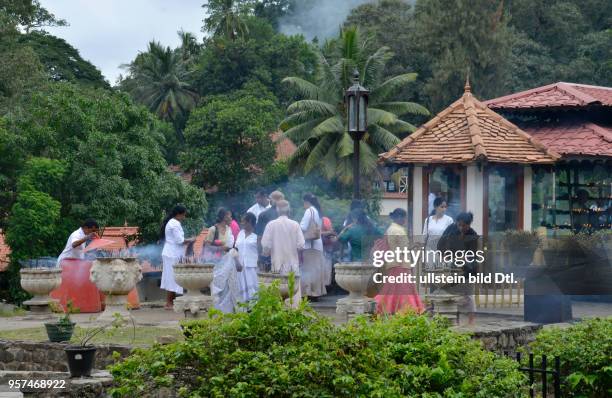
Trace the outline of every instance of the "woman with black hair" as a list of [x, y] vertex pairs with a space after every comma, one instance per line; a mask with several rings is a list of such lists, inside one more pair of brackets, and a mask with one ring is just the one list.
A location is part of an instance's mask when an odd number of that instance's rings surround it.
[[302, 253], [303, 260], [300, 269], [300, 278], [302, 295], [316, 299], [318, 297], [326, 294], [324, 269], [323, 250], [323, 243], [321, 237], [322, 224], [321, 211], [321, 207], [317, 197], [310, 193], [303, 195], [303, 203], [305, 211], [300, 224], [305, 240], [304, 249]]
[[258, 259], [257, 236], [254, 232], [257, 218], [254, 214], [247, 212], [242, 218], [242, 229], [238, 234], [235, 247], [238, 251], [239, 260], [242, 266], [242, 270], [238, 276], [240, 291], [241, 301], [248, 302], [254, 298], [258, 290], [257, 263]]
[[[424, 224], [423, 233], [425, 250], [436, 250], [438, 242], [444, 232], [453, 222], [452, 218], [445, 214], [448, 207], [446, 200], [442, 197], [436, 197], [433, 202], [433, 209], [429, 217], [427, 217]], [[440, 265], [435, 262], [437, 261], [431, 261], [425, 264], [426, 269], [433, 269]]]
[[160, 237], [164, 244], [162, 255], [163, 266], [161, 282], [161, 289], [167, 290], [167, 297], [165, 309], [170, 310], [173, 308], [173, 304], [176, 294], [183, 294], [183, 288], [176, 283], [174, 276], [174, 271], [173, 267], [185, 253], [185, 245], [194, 241], [194, 238], [189, 239], [185, 239], [181, 223], [186, 217], [187, 211], [185, 207], [181, 205], [176, 205], [164, 220], [160, 229]]
[[338, 236], [339, 241], [343, 243], [350, 244], [351, 249], [350, 256], [350, 261], [355, 262], [362, 262], [369, 252], [369, 242], [373, 242], [384, 234], [373, 224], [363, 208], [358, 208], [350, 212], [350, 217], [351, 223], [344, 227]]
[[216, 217], [215, 224], [208, 229], [207, 235], [203, 243], [203, 246], [206, 260], [216, 262], [221, 260], [222, 256], [234, 246], [234, 238], [230, 226], [232, 219], [232, 212], [224, 208], [219, 208]]
[[[457, 215], [455, 222], [446, 229], [437, 244], [437, 249], [443, 252], [448, 251], [456, 253], [462, 252], [465, 253], [469, 251], [476, 253], [479, 247], [479, 237], [476, 231], [470, 227], [474, 219], [472, 212], [463, 212]], [[474, 286], [470, 283], [464, 283], [442, 288], [444, 292], [463, 296], [458, 305], [458, 313], [468, 314], [468, 320], [469, 324], [473, 324], [475, 319], [475, 303], [473, 298], [474, 292]], [[463, 275], [467, 278], [478, 271], [477, 263], [473, 260], [468, 262], [467, 260], [460, 266], [463, 270]], [[454, 264], [449, 264], [451, 267], [456, 268]]]

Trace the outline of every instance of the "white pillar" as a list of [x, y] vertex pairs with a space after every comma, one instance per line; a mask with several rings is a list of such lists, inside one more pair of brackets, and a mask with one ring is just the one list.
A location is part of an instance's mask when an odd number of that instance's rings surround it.
[[466, 211], [471, 211], [474, 216], [472, 227], [480, 236], [483, 232], [484, 220], [483, 207], [484, 209], [484, 188], [483, 171], [478, 169], [477, 164], [471, 164], [467, 166], [466, 193]]
[[413, 179], [412, 183], [413, 189], [413, 196], [412, 200], [413, 204], [413, 233], [416, 237], [422, 234], [423, 222], [422, 217], [423, 205], [423, 167], [415, 165], [413, 169]]
[[523, 191], [523, 230], [527, 231], [531, 231], [532, 227], [532, 171], [531, 166], [524, 166]]

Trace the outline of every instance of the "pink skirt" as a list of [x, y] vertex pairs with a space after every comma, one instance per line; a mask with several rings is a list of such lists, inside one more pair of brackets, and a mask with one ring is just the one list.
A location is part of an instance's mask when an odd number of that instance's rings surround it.
[[[376, 295], [375, 300], [377, 304], [376, 311], [379, 314], [394, 314], [398, 312], [407, 312], [411, 310], [420, 313], [424, 311], [424, 306], [417, 292], [415, 284], [407, 283], [386, 283], [382, 288], [378, 295]], [[411, 270], [403, 267], [393, 267], [384, 274], [390, 276], [398, 276], [404, 273], [411, 273]]]

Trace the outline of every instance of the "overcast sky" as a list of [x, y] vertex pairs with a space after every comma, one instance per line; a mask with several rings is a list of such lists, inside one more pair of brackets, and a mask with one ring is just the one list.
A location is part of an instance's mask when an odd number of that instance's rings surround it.
[[78, 49], [82, 57], [97, 66], [112, 85], [121, 72], [119, 66], [134, 59], [138, 52], [145, 50], [149, 41], [153, 39], [173, 47], [180, 43], [176, 32], [181, 29], [195, 34], [201, 39], [204, 34], [200, 31], [205, 12], [201, 6], [206, 0], [40, 0], [43, 6], [60, 18], [66, 19], [71, 26], [45, 29], [52, 34], [62, 38]]

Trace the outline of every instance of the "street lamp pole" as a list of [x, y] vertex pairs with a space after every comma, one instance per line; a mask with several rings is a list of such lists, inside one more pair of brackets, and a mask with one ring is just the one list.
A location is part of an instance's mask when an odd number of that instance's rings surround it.
[[360, 142], [367, 131], [367, 111], [369, 94], [369, 90], [360, 85], [359, 78], [359, 73], [355, 69], [353, 77], [353, 84], [346, 90], [345, 97], [345, 103], [347, 111], [347, 117], [348, 121], [347, 126], [348, 132], [352, 139], [354, 144], [353, 161], [353, 199], [360, 199]]

